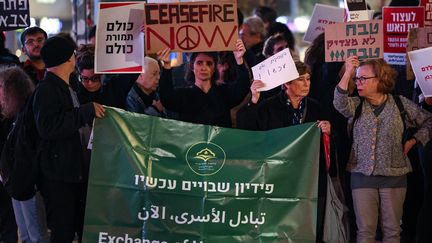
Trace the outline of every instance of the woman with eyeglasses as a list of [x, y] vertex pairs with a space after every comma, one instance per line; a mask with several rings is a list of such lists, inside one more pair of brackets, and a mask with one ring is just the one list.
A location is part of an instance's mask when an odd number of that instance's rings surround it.
[[107, 106], [111, 106], [123, 109], [126, 109], [126, 98], [129, 91], [137, 78], [137, 74], [127, 75], [111, 75], [109, 76], [95, 73], [95, 50], [93, 45], [81, 45], [77, 51], [76, 63], [79, 73], [79, 79], [80, 81], [77, 90], [77, 95], [80, 103], [96, 102]]
[[[383, 242], [400, 242], [400, 225], [407, 184], [406, 174], [412, 171], [411, 165], [407, 155], [408, 151], [415, 145], [425, 145], [432, 137], [432, 115], [404, 97], [391, 95], [397, 74], [383, 59], [368, 59], [360, 62], [356, 56], [352, 56], [346, 59], [344, 75], [336, 88], [333, 102], [336, 109], [351, 122], [352, 145], [347, 169], [351, 174], [351, 187], [357, 226], [357, 243], [374, 242], [378, 220], [380, 218], [383, 235]], [[347, 89], [351, 77], [354, 81], [360, 97], [349, 97]], [[415, 131], [410, 136], [406, 131]]]

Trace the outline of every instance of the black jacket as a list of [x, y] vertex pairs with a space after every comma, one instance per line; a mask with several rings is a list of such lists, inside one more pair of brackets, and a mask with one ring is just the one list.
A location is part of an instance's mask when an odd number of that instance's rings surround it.
[[179, 113], [179, 120], [188, 122], [225, 127], [231, 127], [230, 109], [237, 105], [242, 101], [249, 90], [250, 84], [248, 68], [244, 65], [237, 65], [238, 76], [236, 81], [220, 85], [212, 85], [208, 93], [204, 93], [201, 89], [194, 85], [186, 88], [175, 88], [172, 79], [172, 70], [163, 69], [159, 84], [159, 90], [160, 98], [164, 107], [172, 111]]
[[[258, 105], [248, 104], [239, 111], [237, 117], [237, 125], [239, 129], [258, 130], [267, 130], [291, 126], [292, 125], [293, 111], [292, 107], [287, 104], [287, 97], [284, 90], [279, 93], [259, 103]], [[304, 97], [306, 103], [305, 110], [304, 123], [309, 122], [314, 122], [318, 120], [325, 120], [322, 114], [320, 106], [318, 102], [308, 97]]]
[[35, 121], [38, 132], [41, 138], [40, 149], [40, 154], [38, 159], [42, 175], [45, 179], [67, 182], [82, 182], [85, 170], [82, 147], [80, 138], [79, 129], [87, 124], [91, 123], [95, 115], [93, 104], [89, 103], [74, 109], [74, 107], [68, 85], [61, 79], [53, 73], [47, 72], [44, 80], [40, 82], [35, 91], [33, 106]]

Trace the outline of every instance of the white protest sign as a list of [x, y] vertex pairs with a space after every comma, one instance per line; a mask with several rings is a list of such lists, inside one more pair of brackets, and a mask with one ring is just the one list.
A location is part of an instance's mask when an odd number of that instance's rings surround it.
[[416, 77], [416, 81], [420, 87], [425, 97], [432, 97], [432, 61], [430, 58], [432, 55], [432, 46], [427, 48], [421, 49], [409, 52], [408, 53], [411, 63], [412, 68]]
[[359, 21], [367, 21], [372, 19], [374, 12], [374, 10], [362, 10], [358, 11], [350, 11], [349, 14], [349, 20], [350, 22]]
[[255, 80], [260, 80], [266, 85], [257, 91], [266, 91], [274, 88], [280, 85], [298, 78], [299, 74], [297, 70], [289, 49], [288, 48], [268, 58], [262, 62], [252, 67], [253, 76]]
[[144, 58], [144, 35], [141, 31], [141, 27], [144, 22], [144, 2], [118, 2], [114, 3], [99, 3], [99, 17], [97, 26], [96, 41], [95, 73], [139, 73], [142, 71]]
[[310, 43], [320, 34], [324, 32], [326, 25], [331, 24], [337, 23], [344, 22], [345, 9], [327, 5], [319, 4], [315, 4], [315, 5], [309, 25], [303, 39], [305, 42]]

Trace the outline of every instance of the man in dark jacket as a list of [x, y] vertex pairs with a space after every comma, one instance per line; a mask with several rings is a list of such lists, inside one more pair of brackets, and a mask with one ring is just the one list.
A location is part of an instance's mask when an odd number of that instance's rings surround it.
[[85, 200], [85, 187], [87, 171], [83, 157], [83, 146], [88, 145], [81, 139], [85, 136], [83, 127], [91, 123], [95, 116], [100, 119], [104, 114], [104, 109], [100, 104], [91, 103], [80, 105], [75, 93], [69, 85], [69, 78], [75, 67], [74, 47], [65, 39], [61, 37], [52, 37], [47, 40], [41, 50], [42, 57], [47, 69], [47, 73], [36, 89], [33, 104], [36, 127], [41, 138], [40, 153], [38, 158], [41, 174], [40, 187], [46, 206], [48, 227], [52, 230], [50, 242], [61, 243], [71, 243], [76, 231], [81, 236], [83, 223]]
[[22, 51], [28, 56], [28, 60], [22, 63], [23, 68], [33, 81], [35, 85], [43, 79], [45, 71], [45, 66], [40, 53], [42, 47], [44, 43], [47, 38], [47, 33], [42, 29], [36, 26], [30, 27], [24, 30], [20, 37], [20, 39], [22, 46]]

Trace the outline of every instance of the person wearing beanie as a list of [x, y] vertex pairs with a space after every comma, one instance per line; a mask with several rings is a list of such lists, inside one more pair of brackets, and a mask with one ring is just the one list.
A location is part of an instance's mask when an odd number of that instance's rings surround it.
[[47, 70], [45, 77], [39, 84], [34, 92], [33, 109], [36, 126], [41, 139], [38, 160], [40, 167], [40, 179], [39, 188], [46, 204], [47, 218], [48, 227], [51, 231], [50, 242], [61, 243], [71, 243], [77, 231], [81, 238], [82, 232], [85, 203], [85, 194], [88, 171], [88, 164], [85, 163], [83, 151], [87, 144], [85, 128], [92, 123], [94, 117], [102, 118], [104, 114], [104, 109], [99, 103], [89, 103], [80, 105], [75, 93], [69, 85], [70, 75], [74, 71], [76, 62], [73, 45], [64, 38], [56, 36], [46, 40], [41, 50], [41, 55]]

